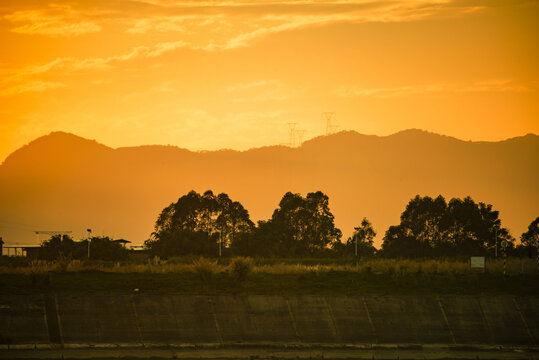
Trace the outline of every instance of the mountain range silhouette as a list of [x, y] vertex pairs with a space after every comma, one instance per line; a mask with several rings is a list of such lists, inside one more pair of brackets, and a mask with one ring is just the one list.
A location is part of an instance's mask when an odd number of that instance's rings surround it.
[[75, 238], [86, 236], [86, 229], [91, 228], [95, 234], [121, 237], [140, 245], [149, 236], [161, 209], [193, 189], [200, 192], [210, 189], [217, 193], [224, 192], [245, 206], [254, 221], [268, 219], [286, 191], [305, 193], [320, 190], [328, 195], [337, 226], [348, 237], [365, 216], [371, 221], [378, 233], [377, 246], [388, 227], [399, 223], [399, 217], [409, 200], [416, 194], [434, 196], [440, 194], [446, 198], [471, 196], [475, 200], [492, 204], [499, 211], [502, 223], [517, 239], [539, 212], [539, 136], [532, 134], [496, 142], [472, 142], [413, 129], [386, 136], [363, 135], [353, 131], [346, 131], [305, 141], [300, 147], [272, 146], [241, 151], [227, 150], [195, 152], [173, 146], [160, 145], [114, 148], [69, 133], [57, 132], [38, 138], [9, 155], [0, 167], [0, 236], [9, 244], [31, 244], [39, 241], [32, 232], [36, 230], [72, 230]]

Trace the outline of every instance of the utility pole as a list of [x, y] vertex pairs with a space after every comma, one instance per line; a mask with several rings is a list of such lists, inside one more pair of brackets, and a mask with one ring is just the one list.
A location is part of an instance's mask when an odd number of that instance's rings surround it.
[[87, 229], [88, 235], [88, 242], [87, 246], [88, 244], [87, 250], [88, 260], [90, 260], [90, 245], [92, 229]]
[[503, 239], [501, 243], [502, 248], [504, 257], [503, 260], [503, 275], [505, 278], [506, 274], [506, 267], [507, 249], [508, 244], [507, 240]]
[[356, 262], [356, 266], [357, 268], [359, 264], [358, 253], [358, 236], [357, 232], [358, 232], [360, 228], [358, 227], [354, 227], [354, 228], [356, 231], [355, 235], [354, 233], [355, 241], [355, 252]]
[[497, 260], [498, 252], [498, 246], [497, 233], [497, 229], [495, 226], [495, 257]]
[[223, 231], [219, 232], [219, 258], [221, 258], [222, 252], [222, 232]]
[[537, 270], [539, 273], [539, 238], [538, 236], [536, 243], [536, 260]]

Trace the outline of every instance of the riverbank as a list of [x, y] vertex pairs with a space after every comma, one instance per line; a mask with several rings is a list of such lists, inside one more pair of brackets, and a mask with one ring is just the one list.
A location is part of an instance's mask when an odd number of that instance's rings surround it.
[[164, 294], [203, 294], [207, 295], [226, 294], [255, 294], [282, 295], [291, 294], [336, 295], [498, 295], [539, 296], [538, 276], [525, 274], [506, 276], [495, 274], [472, 273], [467, 274], [374, 274], [343, 271], [308, 272], [287, 274], [249, 273], [244, 280], [239, 280], [232, 274], [228, 272], [201, 275], [193, 272], [169, 273], [120, 273], [96, 271], [80, 271], [78, 272], [50, 272], [43, 274], [0, 274], [0, 286], [3, 294], [38, 294], [45, 293], [68, 294], [129, 294], [133, 293]]

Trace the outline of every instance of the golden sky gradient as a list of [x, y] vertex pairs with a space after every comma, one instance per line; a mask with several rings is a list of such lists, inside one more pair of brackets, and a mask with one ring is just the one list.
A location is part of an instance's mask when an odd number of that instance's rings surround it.
[[325, 133], [324, 111], [336, 111], [339, 129], [352, 129], [362, 133], [384, 135], [410, 128], [419, 128], [468, 140], [499, 140], [528, 133], [539, 133], [539, 1], [513, 0], [357, 0], [195, 1], [151, 0], [91, 1], [1, 0], [0, 11], [0, 161], [17, 148], [39, 136], [58, 130], [69, 131], [114, 147], [147, 144], [170, 144], [194, 150], [228, 148], [241, 149], [288, 142], [288, 123], [296, 121], [298, 129], [305, 129], [305, 139]]

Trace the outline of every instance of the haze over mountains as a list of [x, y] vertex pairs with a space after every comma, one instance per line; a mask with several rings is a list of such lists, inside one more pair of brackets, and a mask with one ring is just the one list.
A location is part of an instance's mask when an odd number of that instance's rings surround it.
[[9, 244], [26, 244], [37, 243], [33, 230], [73, 230], [75, 238], [85, 237], [87, 228], [93, 229], [94, 234], [121, 237], [139, 245], [150, 236], [156, 218], [162, 209], [192, 189], [201, 192], [210, 189], [216, 193], [225, 192], [245, 206], [254, 221], [269, 218], [286, 191], [305, 193], [320, 190], [328, 194], [337, 225], [348, 237], [364, 216], [372, 221], [378, 233], [377, 246], [388, 227], [399, 222], [399, 217], [409, 199], [417, 194], [435, 196], [442, 194], [445, 198], [470, 196], [475, 200], [492, 204], [500, 213], [502, 223], [517, 239], [539, 212], [539, 136], [531, 134], [498, 142], [468, 142], [419, 130], [407, 130], [393, 135], [382, 137], [364, 135], [351, 131], [320, 137], [307, 141], [299, 148], [276, 146], [257, 148], [242, 152], [227, 150], [208, 152], [195, 152], [171, 146], [141, 146], [114, 149], [69, 133], [55, 132], [37, 139], [11, 154], [0, 167], [0, 235]]

